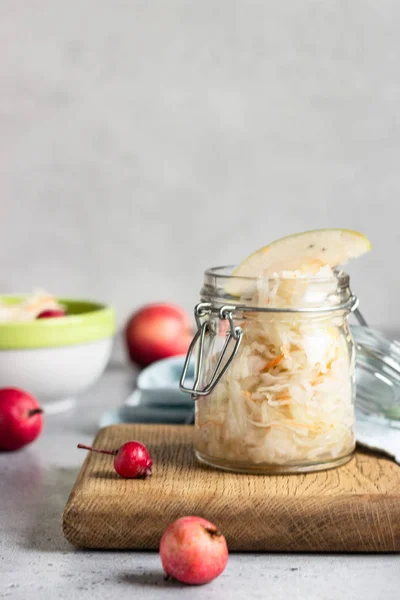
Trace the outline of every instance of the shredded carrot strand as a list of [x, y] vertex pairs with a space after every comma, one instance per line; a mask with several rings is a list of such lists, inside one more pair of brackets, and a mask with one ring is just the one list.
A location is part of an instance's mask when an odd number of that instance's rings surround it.
[[281, 355], [275, 358], [268, 362], [266, 366], [259, 372], [264, 373], [265, 373], [269, 371], [269, 370], [277, 365], [283, 360], [284, 356], [284, 354], [281, 354]]

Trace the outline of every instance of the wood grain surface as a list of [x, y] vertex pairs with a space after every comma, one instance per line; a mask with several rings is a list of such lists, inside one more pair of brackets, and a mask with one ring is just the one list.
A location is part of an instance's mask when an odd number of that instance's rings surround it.
[[99, 431], [94, 446], [115, 450], [126, 441], [135, 439], [147, 444], [154, 461], [153, 476], [144, 480], [124, 480], [114, 472], [112, 457], [89, 452], [66, 506], [63, 517], [63, 532], [74, 546], [109, 549], [157, 549], [163, 532], [170, 522], [181, 516], [194, 514], [207, 518], [218, 526], [226, 536], [230, 550], [251, 551], [332, 551], [391, 552], [400, 550], [400, 467], [388, 459], [361, 452], [349, 463], [339, 468], [322, 472], [294, 475], [261, 476], [236, 474], [215, 470], [199, 464], [192, 453], [192, 426], [144, 425], [115, 425]]

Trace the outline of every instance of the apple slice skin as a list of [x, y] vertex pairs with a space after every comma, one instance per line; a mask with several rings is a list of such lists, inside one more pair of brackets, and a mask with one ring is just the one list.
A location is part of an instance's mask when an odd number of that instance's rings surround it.
[[[247, 278], [270, 277], [283, 271], [294, 270], [299, 270], [312, 273], [317, 271], [323, 266], [327, 265], [333, 267], [346, 264], [350, 260], [358, 257], [371, 250], [371, 244], [367, 237], [358, 232], [346, 229], [321, 229], [308, 231], [284, 237], [256, 251], [246, 258], [235, 270], [232, 275], [238, 278]], [[249, 281], [237, 279], [228, 283], [225, 287], [227, 293], [234, 296], [239, 296], [253, 287]]]

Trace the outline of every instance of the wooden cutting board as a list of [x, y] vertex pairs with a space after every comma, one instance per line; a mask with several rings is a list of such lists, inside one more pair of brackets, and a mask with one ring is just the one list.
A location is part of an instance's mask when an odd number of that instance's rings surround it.
[[334, 551], [391, 552], [400, 550], [400, 467], [388, 459], [359, 451], [350, 463], [337, 469], [301, 475], [264, 476], [235, 474], [216, 470], [200, 465], [192, 454], [192, 426], [144, 425], [115, 425], [99, 431], [94, 446], [114, 450], [128, 440], [140, 440], [148, 446], [154, 461], [153, 476], [145, 480], [124, 480], [114, 472], [112, 457], [89, 452], [66, 506], [63, 517], [63, 530], [67, 539], [75, 546], [109, 549], [157, 549], [163, 531], [174, 519], [186, 515], [198, 515], [206, 518], [218, 526], [226, 536], [230, 550], [251, 551]]

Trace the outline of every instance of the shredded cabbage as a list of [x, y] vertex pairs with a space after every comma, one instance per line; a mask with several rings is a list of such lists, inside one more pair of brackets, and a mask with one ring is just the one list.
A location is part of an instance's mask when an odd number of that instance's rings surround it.
[[[241, 464], [304, 465], [329, 461], [349, 455], [354, 448], [353, 355], [350, 335], [344, 315], [320, 314], [246, 312], [240, 322], [244, 332], [243, 339], [237, 355], [213, 393], [197, 400], [195, 447], [203, 456]], [[301, 306], [328, 306], [337, 286], [337, 277], [330, 267], [323, 267], [314, 275], [297, 271], [282, 273], [271, 282], [260, 281], [251, 301], [254, 306], [265, 306], [293, 308]], [[216, 352], [210, 362], [208, 373], [214, 368], [220, 352]]]
[[62, 307], [57, 301], [55, 297], [41, 290], [38, 290], [28, 296], [23, 300], [19, 302], [11, 304], [0, 302], [0, 322], [9, 322], [28, 321], [35, 320], [44, 310], [53, 310], [62, 309]]

